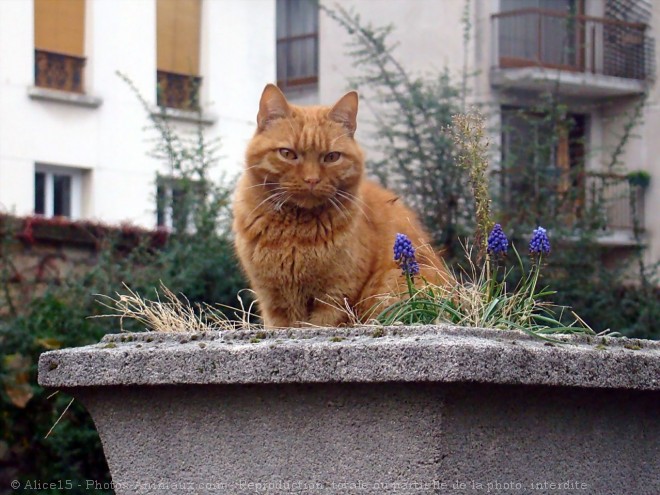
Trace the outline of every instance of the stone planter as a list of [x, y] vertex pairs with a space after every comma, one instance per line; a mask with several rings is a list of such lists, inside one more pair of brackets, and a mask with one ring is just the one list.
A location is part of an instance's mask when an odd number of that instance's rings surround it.
[[48, 352], [39, 360], [39, 382], [44, 386], [62, 389], [81, 400], [92, 415], [100, 434], [117, 494], [236, 493], [384, 494], [389, 493], [529, 493], [660, 494], [660, 343], [625, 339], [567, 338], [568, 344], [550, 344], [513, 332], [447, 327], [395, 327], [383, 329], [307, 329], [272, 332], [231, 332], [196, 334], [137, 334], [107, 335], [98, 345]]

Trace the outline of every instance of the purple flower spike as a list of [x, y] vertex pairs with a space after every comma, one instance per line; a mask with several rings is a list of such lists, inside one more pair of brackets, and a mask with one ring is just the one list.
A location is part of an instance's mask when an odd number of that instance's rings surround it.
[[549, 254], [551, 250], [550, 242], [548, 238], [546, 229], [539, 227], [533, 231], [533, 235], [530, 241], [529, 246], [529, 251], [531, 255]]
[[419, 274], [419, 266], [415, 256], [415, 250], [410, 239], [404, 234], [397, 233], [394, 245], [394, 259], [402, 270], [403, 274], [411, 277]]
[[489, 235], [487, 243], [488, 244], [487, 251], [490, 254], [496, 257], [500, 255], [505, 256], [508, 250], [509, 242], [507, 238], [502, 229], [501, 225], [498, 222], [494, 227]]

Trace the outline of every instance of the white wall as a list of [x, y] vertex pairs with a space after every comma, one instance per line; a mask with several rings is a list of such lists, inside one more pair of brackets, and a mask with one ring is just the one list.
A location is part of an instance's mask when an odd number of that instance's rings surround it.
[[[79, 167], [89, 170], [89, 199], [83, 206], [83, 217], [97, 219], [110, 223], [128, 221], [149, 227], [155, 226], [154, 180], [157, 171], [166, 172], [165, 167], [147, 154], [151, 148], [148, 138], [154, 135], [142, 130], [148, 123], [147, 115], [127, 85], [114, 74], [118, 70], [128, 76], [151, 105], [155, 106], [156, 67], [156, 0], [87, 0], [86, 5], [86, 50], [85, 89], [88, 94], [102, 98], [103, 102], [99, 108], [86, 108], [63, 103], [29, 99], [27, 91], [34, 83], [33, 3], [28, 0], [0, 2], [0, 209], [23, 215], [32, 214], [34, 202], [34, 162]], [[203, 105], [207, 114], [217, 117], [215, 123], [207, 127], [208, 139], [222, 138], [221, 160], [213, 175], [218, 178], [223, 170], [232, 175], [240, 171], [245, 145], [253, 132], [259, 97], [264, 85], [275, 80], [275, 0], [205, 0], [203, 5], [202, 48]], [[178, 129], [192, 128], [190, 124], [174, 123]]]
[[276, 82], [275, 55], [275, 0], [206, 0], [205, 5], [206, 13], [203, 32], [203, 62], [209, 83], [206, 88], [208, 92], [209, 112], [219, 117], [215, 132], [222, 137], [223, 143], [221, 154], [226, 156], [222, 161], [222, 167], [234, 174], [240, 171], [243, 163], [245, 148], [255, 129], [260, 96], [266, 84]]
[[[33, 161], [30, 156], [31, 136], [34, 132], [34, 119], [29, 118], [28, 102], [26, 92], [27, 85], [31, 83], [33, 76], [34, 59], [33, 52], [33, 18], [31, 2], [2, 2], [0, 4], [0, 208], [10, 211], [15, 208], [19, 213], [26, 213], [26, 204], [33, 204]], [[48, 139], [48, 136], [38, 136], [42, 139]]]

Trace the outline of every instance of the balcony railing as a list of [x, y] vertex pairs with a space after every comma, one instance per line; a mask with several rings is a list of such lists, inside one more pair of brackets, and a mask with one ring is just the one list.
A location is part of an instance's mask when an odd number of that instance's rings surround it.
[[617, 174], [597, 173], [589, 173], [586, 177], [586, 198], [587, 204], [591, 209], [593, 214], [597, 215], [600, 221], [601, 230], [605, 232], [631, 232], [636, 229], [643, 233], [645, 224], [644, 197], [645, 190], [642, 186], [631, 184], [626, 176]]
[[653, 41], [646, 35], [646, 24], [625, 22], [617, 20], [539, 9], [529, 8], [498, 13], [492, 16], [495, 48], [495, 66], [502, 69], [529, 67], [539, 67], [581, 72], [639, 80], [645, 80], [653, 76]]
[[84, 57], [70, 55], [42, 50], [35, 50], [35, 86], [45, 88], [78, 93], [84, 93], [84, 80], [83, 80], [85, 61]]
[[158, 70], [157, 73], [157, 102], [158, 106], [183, 110], [195, 111], [199, 110], [199, 91], [202, 81], [201, 77], [196, 76], [163, 71]]
[[645, 188], [631, 183], [625, 175], [605, 173], [581, 172], [574, 175], [549, 175], [540, 180], [531, 174], [524, 183], [510, 181], [511, 176], [519, 177], [525, 173], [517, 169], [493, 170], [493, 179], [499, 182], [502, 187], [500, 201], [506, 221], [518, 223], [534, 222], [536, 218], [549, 216], [554, 218], [558, 224], [575, 231], [589, 230], [614, 243], [621, 242], [625, 244], [635, 241], [636, 234], [645, 233], [645, 212], [644, 208]]

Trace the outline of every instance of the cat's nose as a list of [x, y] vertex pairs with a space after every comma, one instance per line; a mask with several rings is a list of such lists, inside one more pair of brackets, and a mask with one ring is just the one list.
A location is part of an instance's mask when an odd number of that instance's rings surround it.
[[304, 179], [305, 180], [303, 181], [309, 185], [310, 189], [312, 189], [320, 182], [320, 178], [316, 177], [308, 177]]

